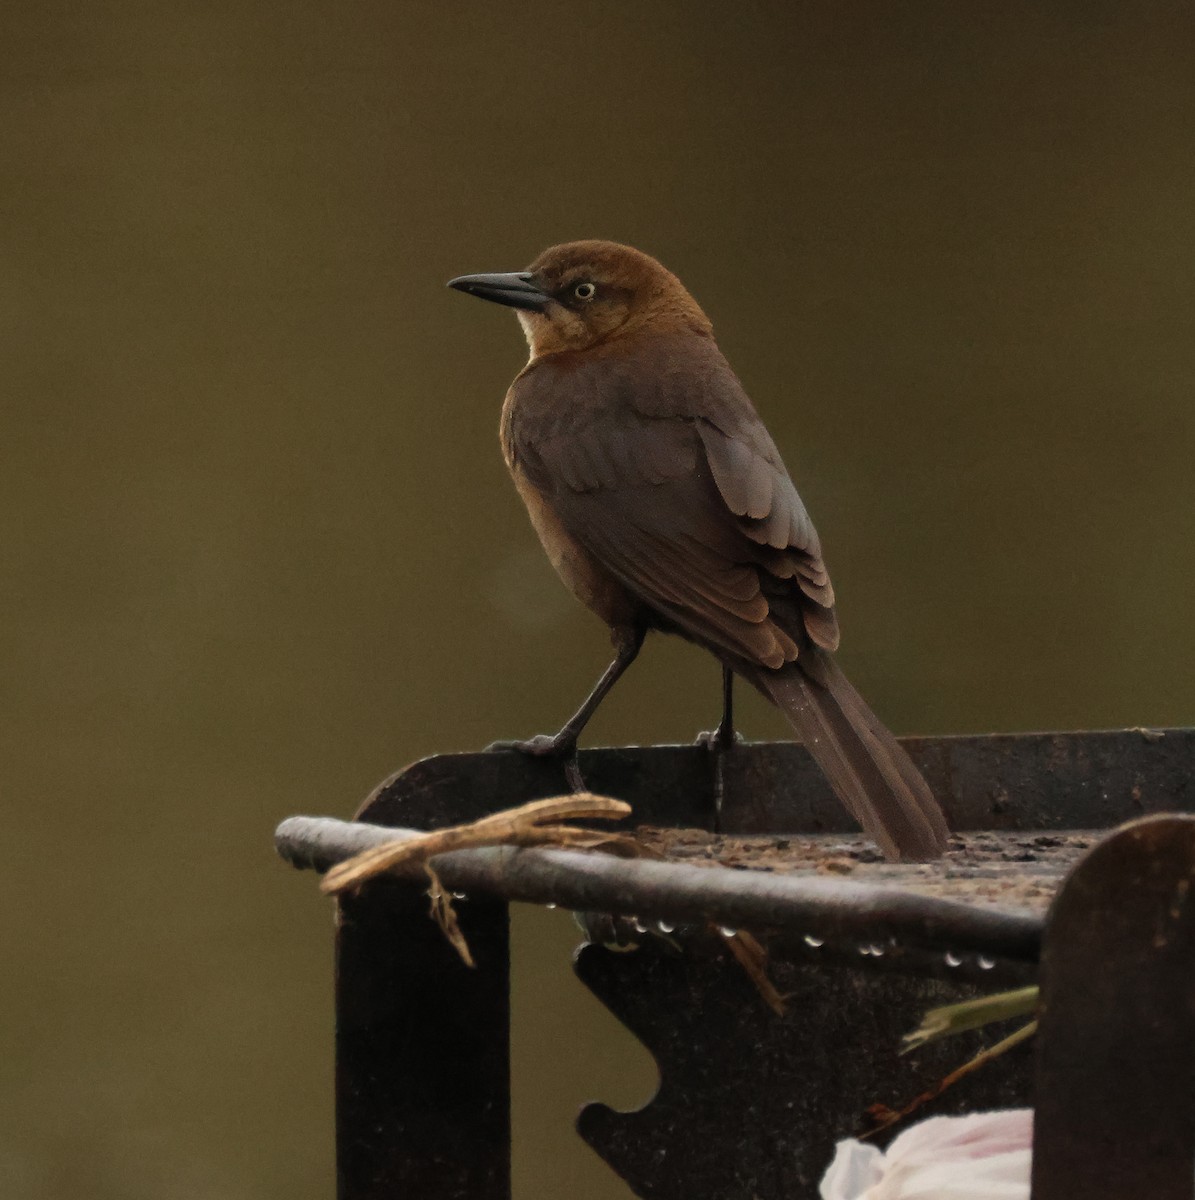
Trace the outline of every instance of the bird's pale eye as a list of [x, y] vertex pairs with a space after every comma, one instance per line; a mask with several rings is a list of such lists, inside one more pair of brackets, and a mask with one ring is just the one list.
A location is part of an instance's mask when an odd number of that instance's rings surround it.
[[584, 301], [592, 299], [596, 291], [595, 285], [591, 282], [581, 282], [576, 285], [573, 290], [574, 296], [578, 299]]

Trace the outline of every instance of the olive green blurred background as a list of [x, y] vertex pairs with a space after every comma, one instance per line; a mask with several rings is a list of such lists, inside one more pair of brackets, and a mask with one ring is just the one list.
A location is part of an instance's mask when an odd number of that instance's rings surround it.
[[[6, 4], [0, 17], [0, 736], [6, 858], [0, 1050], [0, 1194], [42, 1200], [243, 1200], [332, 1194], [330, 907], [271, 851], [274, 822], [297, 811], [346, 815], [379, 778], [410, 759], [556, 727], [606, 662], [605, 633], [550, 576], [499, 459], [499, 400], [526, 353], [512, 315], [444, 289], [452, 274], [521, 267], [549, 242], [590, 235], [627, 240], [663, 258], [697, 294], [779, 443], [822, 532], [840, 595], [846, 668], [897, 731], [940, 732], [1190, 723], [1194, 717], [1192, 382], [1195, 377], [1195, 38], [1186, 4], [1000, 3], [477, 4], [244, 0]], [[574, 1108], [588, 1096], [632, 1106], [652, 1090], [651, 1062], [568, 975], [572, 928], [563, 914], [519, 912], [516, 972], [516, 1167], [519, 1197], [611, 1198], [627, 1193], [569, 1132]], [[656, 643], [594, 723], [591, 742], [687, 740], [717, 717], [717, 669], [691, 647]], [[747, 699], [747, 734], [780, 736], [778, 720]]]

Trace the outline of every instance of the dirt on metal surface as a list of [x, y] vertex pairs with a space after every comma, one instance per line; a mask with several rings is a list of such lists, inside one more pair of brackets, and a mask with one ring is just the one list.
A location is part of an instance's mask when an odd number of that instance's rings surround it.
[[636, 831], [639, 839], [671, 861], [746, 870], [825, 876], [839, 875], [860, 882], [898, 886], [916, 893], [972, 904], [1045, 911], [1063, 876], [1100, 837], [1098, 832], [1001, 833], [985, 832], [954, 835], [947, 856], [935, 863], [885, 863], [874, 846], [862, 836], [727, 836], [700, 830], [642, 826]]

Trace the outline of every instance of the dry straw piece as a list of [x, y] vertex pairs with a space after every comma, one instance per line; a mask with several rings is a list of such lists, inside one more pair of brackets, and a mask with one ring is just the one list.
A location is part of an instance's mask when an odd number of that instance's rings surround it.
[[450, 892], [444, 888], [430, 861], [436, 855], [451, 851], [491, 846], [529, 846], [583, 849], [601, 848], [633, 856], [645, 852], [630, 835], [584, 829], [558, 822], [577, 819], [617, 820], [629, 815], [632, 808], [623, 801], [586, 792], [536, 801], [465, 824], [393, 841], [364, 851], [329, 870], [319, 885], [325, 894], [337, 894], [357, 888], [373, 878], [407, 864], [422, 863], [428, 875], [432, 917], [468, 967], [476, 965], [458, 923]]
[[631, 814], [631, 807], [623, 801], [585, 792], [531, 802], [469, 823], [398, 840], [365, 850], [328, 871], [320, 885], [325, 894], [336, 894], [359, 886], [372, 878], [409, 862], [423, 862], [443, 852], [490, 846], [547, 846], [559, 848], [589, 848], [608, 847], [638, 854], [638, 844], [629, 835], [591, 830], [556, 823], [574, 819], [620, 819]]

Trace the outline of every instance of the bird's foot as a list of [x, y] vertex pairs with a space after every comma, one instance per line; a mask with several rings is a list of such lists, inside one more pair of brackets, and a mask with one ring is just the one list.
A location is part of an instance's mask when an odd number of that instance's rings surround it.
[[699, 732], [694, 741], [693, 745], [704, 747], [712, 752], [720, 752], [727, 751], [735, 746], [744, 744], [745, 740], [742, 735], [735, 730], [727, 730], [720, 726], [713, 730]]
[[525, 740], [495, 741], [485, 748], [487, 752], [510, 750], [540, 758], [556, 758], [562, 761], [566, 778], [572, 791], [576, 793], [587, 791], [587, 787], [579, 770], [576, 738], [541, 734]]
[[485, 747], [485, 752], [511, 750], [538, 757], [557, 757], [564, 758], [575, 755], [577, 748], [575, 740], [561, 738], [557, 735], [540, 734], [524, 740], [499, 740], [491, 743]]

